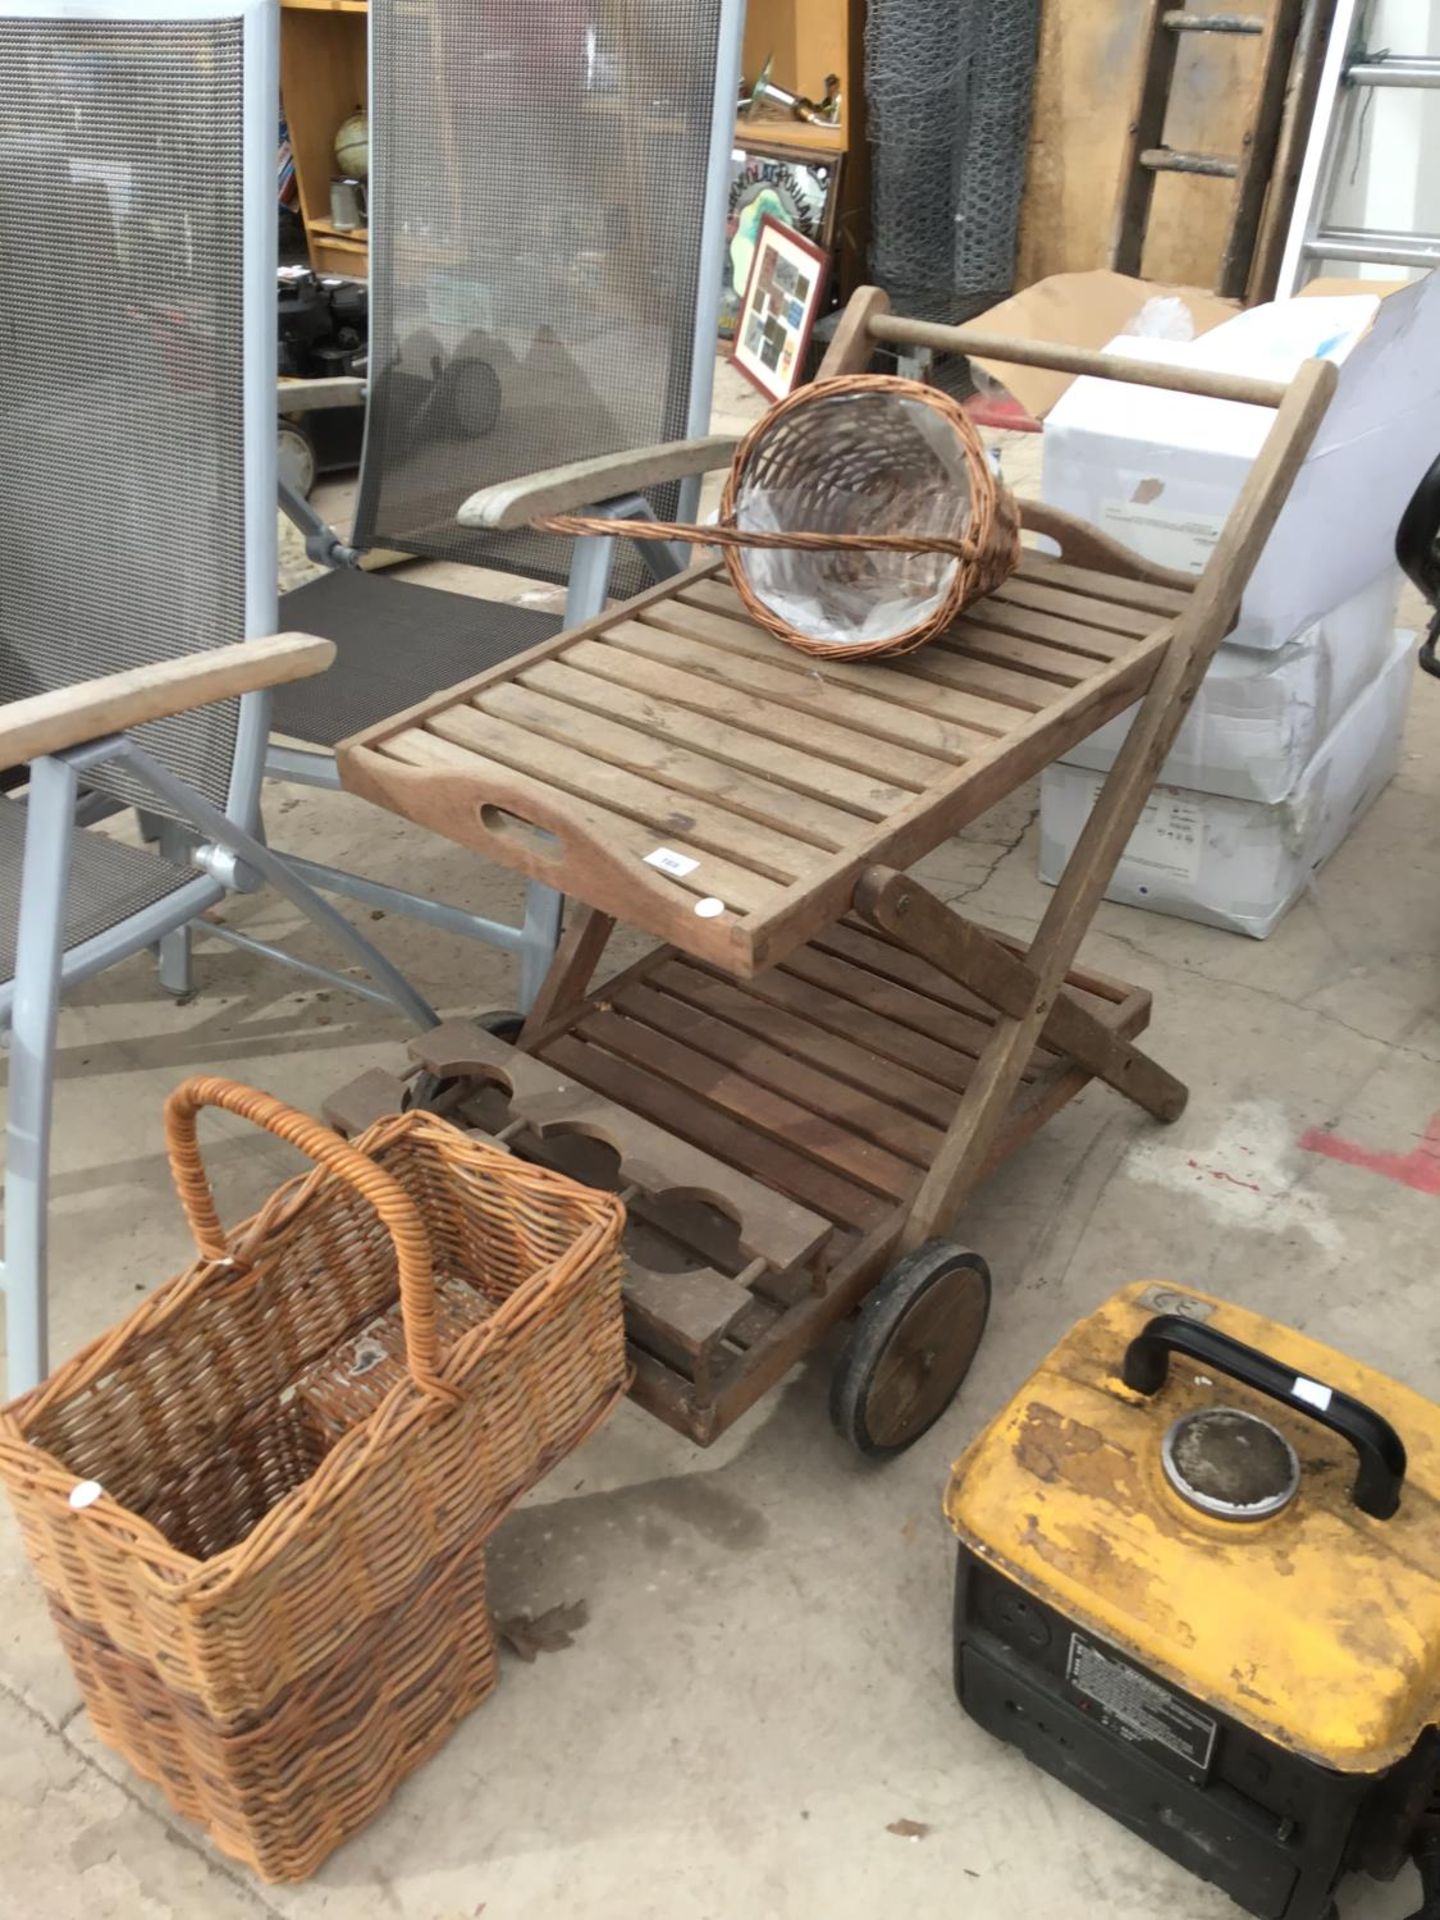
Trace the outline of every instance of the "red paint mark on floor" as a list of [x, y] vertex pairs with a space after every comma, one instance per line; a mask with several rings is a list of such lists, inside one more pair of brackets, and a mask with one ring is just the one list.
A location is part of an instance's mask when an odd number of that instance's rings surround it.
[[1425, 1194], [1440, 1196], [1440, 1112], [1429, 1121], [1418, 1145], [1407, 1154], [1373, 1150], [1335, 1133], [1319, 1128], [1310, 1129], [1300, 1138], [1300, 1148], [1383, 1176]]
[[1242, 1179], [1224, 1169], [1213, 1167], [1206, 1167], [1193, 1158], [1188, 1158], [1187, 1165], [1199, 1172], [1208, 1173], [1213, 1180], [1232, 1184], [1260, 1194], [1263, 1190], [1259, 1184]]

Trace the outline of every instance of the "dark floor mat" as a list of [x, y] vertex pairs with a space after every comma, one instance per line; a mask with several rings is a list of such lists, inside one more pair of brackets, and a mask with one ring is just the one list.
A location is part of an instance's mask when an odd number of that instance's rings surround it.
[[280, 596], [280, 628], [330, 638], [338, 648], [336, 661], [327, 673], [275, 689], [273, 723], [276, 730], [316, 746], [332, 747], [343, 739], [555, 636], [564, 624], [558, 616], [526, 608], [477, 599], [362, 571], [335, 570]]

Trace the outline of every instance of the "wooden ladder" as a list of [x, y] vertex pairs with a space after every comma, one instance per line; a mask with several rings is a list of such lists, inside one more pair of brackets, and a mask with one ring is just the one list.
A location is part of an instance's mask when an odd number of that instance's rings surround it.
[[[1217, 177], [1235, 182], [1233, 206], [1215, 289], [1222, 297], [1245, 298], [1263, 210], [1279, 144], [1293, 54], [1305, 0], [1273, 0], [1268, 13], [1192, 12], [1168, 0], [1151, 0], [1137, 93], [1123, 154], [1109, 265], [1118, 272], [1140, 276], [1156, 175], [1163, 172]], [[1165, 144], [1164, 132], [1180, 44], [1190, 34], [1250, 37], [1259, 42], [1260, 72], [1253, 113], [1238, 156], [1177, 150]]]

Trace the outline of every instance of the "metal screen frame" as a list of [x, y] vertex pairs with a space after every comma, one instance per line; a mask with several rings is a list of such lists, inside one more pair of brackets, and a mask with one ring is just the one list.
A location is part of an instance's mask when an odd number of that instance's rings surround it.
[[[277, 351], [274, 299], [278, 209], [273, 192], [251, 191], [252, 184], [273, 180], [279, 93], [280, 0], [121, 0], [0, 0], [0, 18], [17, 20], [172, 24], [239, 21], [243, 35], [242, 187], [244, 211], [243, 252], [243, 417], [245, 528], [245, 639], [274, 633], [278, 615], [276, 498], [278, 482], [274, 409]], [[240, 699], [226, 808], [226, 815], [251, 832], [258, 822], [271, 697], [261, 692]]]
[[[244, 332], [244, 395], [246, 603], [246, 638], [262, 637], [275, 631], [278, 619], [277, 448], [274, 407], [277, 372], [277, 327], [275, 318], [278, 203], [272, 181], [279, 117], [279, 0], [230, 0], [234, 16], [243, 20], [245, 44], [243, 146], [244, 207], [243, 272], [245, 293]], [[227, 813], [251, 833], [258, 824], [270, 720], [270, 694], [245, 695], [240, 708]], [[216, 17], [224, 0], [186, 0], [196, 17]]]
[[[702, 437], [710, 432], [723, 280], [725, 232], [728, 217], [730, 157], [735, 145], [735, 122], [742, 75], [742, 46], [746, 0], [721, 0], [721, 6], [707, 179], [707, 198], [702, 217], [701, 252], [696, 292], [687, 437]], [[681, 482], [679, 514], [685, 521], [695, 518], [702, 479], [697, 477]]]
[[[240, 698], [223, 808], [123, 735], [109, 735], [35, 759], [30, 765], [14, 976], [0, 985], [0, 1019], [8, 1019], [11, 1045], [0, 1288], [5, 1306], [8, 1390], [12, 1396], [35, 1385], [47, 1371], [48, 1207], [56, 1028], [61, 992], [69, 985], [158, 942], [163, 980], [175, 992], [184, 984], [166, 974], [166, 944], [179, 940], [179, 967], [188, 974], [188, 921], [232, 891], [251, 891], [267, 880], [371, 977], [369, 985], [289, 954], [227, 926], [210, 931], [325, 982], [392, 1006], [423, 1028], [439, 1017], [390, 962], [262, 842], [257, 829], [271, 698], [263, 691]], [[0, 0], [0, 20], [76, 26], [224, 24], [238, 26], [241, 46], [240, 342], [243, 573], [239, 615], [246, 639], [273, 632], [277, 614], [274, 263], [276, 212], [274, 161], [278, 89], [279, 0]], [[197, 872], [164, 897], [67, 950], [67, 904], [78, 799], [85, 776], [108, 763], [126, 763], [138, 783], [201, 837], [191, 854]]]
[[[747, 0], [719, 0], [715, 72], [711, 106], [698, 266], [695, 283], [685, 435], [692, 438], [709, 432], [713, 399], [715, 362], [719, 338], [719, 314], [723, 285], [723, 254], [729, 195], [729, 167], [742, 74], [742, 46]], [[360, 470], [362, 481], [356, 507], [364, 496], [364, 476], [380, 455], [381, 427], [368, 409], [362, 440]], [[702, 480], [687, 479], [678, 484], [677, 517], [691, 520], [697, 510]], [[377, 97], [377, 34], [370, 32], [367, 47], [367, 84], [371, 101]], [[493, 567], [525, 577], [525, 570], [498, 558], [481, 557], [465, 564]], [[366, 264], [373, 297], [374, 247]], [[386, 537], [384, 527], [376, 527], [382, 544]]]

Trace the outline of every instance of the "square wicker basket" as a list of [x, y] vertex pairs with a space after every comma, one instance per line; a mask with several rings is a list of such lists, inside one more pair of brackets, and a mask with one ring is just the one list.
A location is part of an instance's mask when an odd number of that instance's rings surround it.
[[263, 1714], [220, 1723], [162, 1683], [147, 1664], [117, 1650], [105, 1636], [79, 1624], [52, 1602], [50, 1611], [96, 1732], [143, 1776], [160, 1787], [177, 1811], [206, 1829], [216, 1846], [270, 1881], [301, 1880], [379, 1811], [403, 1779], [443, 1744], [457, 1723], [492, 1691], [498, 1678], [497, 1650], [486, 1602], [484, 1545], [469, 1547], [445, 1568], [429, 1572], [402, 1605], [377, 1616], [353, 1636], [340, 1657], [285, 1691]]
[[[0, 1468], [38, 1577], [61, 1620], [104, 1641], [218, 1724], [257, 1714], [345, 1658], [356, 1636], [465, 1550], [477, 1548], [512, 1504], [610, 1412], [627, 1387], [620, 1281], [624, 1208], [618, 1199], [517, 1160], [428, 1114], [385, 1119], [352, 1144], [265, 1096], [220, 1080], [195, 1080], [178, 1089], [165, 1110], [172, 1165], [201, 1258], [0, 1416]], [[203, 1105], [225, 1106], [300, 1147], [320, 1165], [278, 1190], [251, 1220], [227, 1236], [221, 1228], [196, 1146], [195, 1115]]]

